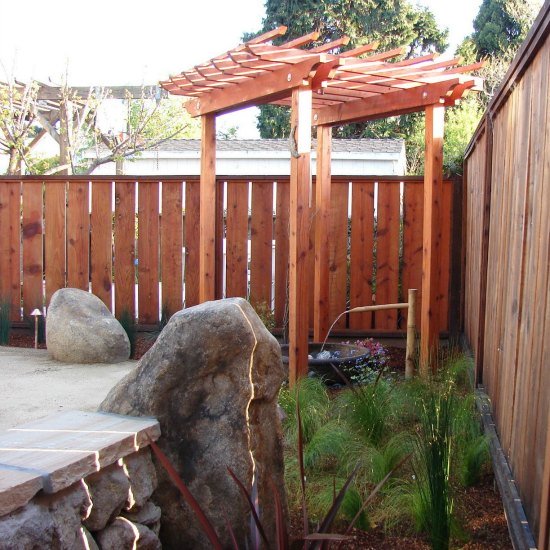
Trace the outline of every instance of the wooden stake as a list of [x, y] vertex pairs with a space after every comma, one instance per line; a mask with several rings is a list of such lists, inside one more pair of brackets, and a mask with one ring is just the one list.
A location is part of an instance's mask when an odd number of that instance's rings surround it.
[[324, 340], [330, 325], [329, 312], [329, 239], [331, 187], [331, 153], [332, 129], [328, 126], [317, 126], [317, 157], [316, 194], [315, 254], [314, 309], [314, 342], [320, 342]]
[[310, 88], [297, 88], [292, 90], [291, 133], [290, 206], [289, 265], [289, 384], [294, 385], [299, 378], [307, 376], [308, 370], [308, 309], [309, 305], [307, 288], [310, 283], [308, 280], [307, 263], [309, 248], [309, 201], [311, 185], [311, 172], [310, 168], [312, 92]]
[[409, 289], [408, 294], [407, 330], [406, 352], [405, 371], [405, 378], [408, 379], [412, 378], [414, 374], [414, 361], [413, 361], [415, 350], [415, 340], [416, 326], [415, 322], [416, 308], [416, 301], [417, 289]]
[[201, 303], [206, 301], [215, 299], [216, 277], [216, 268], [215, 261], [216, 249], [215, 245], [216, 237], [216, 176], [215, 171], [216, 149], [215, 120], [215, 113], [201, 116], [202, 127], [201, 144], [200, 204], [200, 218], [199, 223], [200, 227], [199, 248], [199, 299]]
[[[441, 237], [440, 208], [442, 197], [443, 171], [443, 148], [444, 106], [440, 104], [426, 106], [425, 138], [424, 212], [423, 227], [422, 297], [421, 314], [421, 333], [420, 370], [423, 375], [427, 375], [430, 367], [430, 362], [436, 359], [440, 325], [438, 317], [438, 304], [440, 297], [438, 296]], [[431, 368], [435, 368], [435, 362]]]

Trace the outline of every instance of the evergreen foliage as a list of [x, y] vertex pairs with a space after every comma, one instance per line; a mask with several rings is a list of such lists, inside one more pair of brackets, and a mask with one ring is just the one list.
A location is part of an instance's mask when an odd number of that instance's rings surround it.
[[[343, 50], [351, 49], [361, 45], [375, 41], [380, 41], [379, 50], [384, 50], [406, 45], [408, 49], [406, 56], [410, 57], [436, 51], [444, 51], [447, 45], [448, 31], [439, 28], [432, 12], [426, 8], [418, 7], [407, 0], [303, 0], [266, 0], [266, 14], [261, 29], [256, 33], [246, 34], [242, 40], [248, 40], [257, 35], [282, 25], [288, 26], [287, 34], [274, 41], [275, 45], [315, 31], [320, 33], [319, 40], [307, 47], [314, 47], [346, 35], [350, 37], [350, 42]], [[387, 121], [356, 124], [336, 130], [337, 137], [387, 137], [390, 128], [395, 128], [392, 137], [397, 137], [406, 133], [409, 126], [409, 116], [402, 116]], [[289, 110], [282, 107], [267, 105], [261, 107], [258, 119], [258, 128], [262, 138], [286, 138], [289, 134]]]

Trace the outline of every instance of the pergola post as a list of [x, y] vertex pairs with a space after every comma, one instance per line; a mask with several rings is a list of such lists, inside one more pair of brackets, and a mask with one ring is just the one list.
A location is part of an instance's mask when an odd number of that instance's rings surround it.
[[314, 341], [319, 342], [324, 340], [328, 332], [330, 323], [329, 314], [329, 241], [331, 186], [331, 164], [332, 128], [327, 125], [319, 125], [317, 129], [317, 158], [316, 181], [316, 213], [315, 236], [315, 269], [314, 292]]
[[309, 247], [309, 207], [311, 184], [311, 169], [310, 165], [311, 145], [312, 90], [308, 86], [292, 89], [291, 120], [291, 135], [290, 196], [289, 274], [289, 379], [291, 386], [300, 378], [307, 376], [308, 370], [308, 294], [306, 290], [308, 286], [307, 260]]
[[210, 113], [201, 116], [201, 158], [199, 224], [200, 228], [199, 249], [199, 299], [201, 303], [206, 301], [215, 299], [216, 279], [216, 266], [215, 262], [216, 252], [216, 173], [215, 166], [216, 154], [215, 113]]
[[444, 105], [436, 104], [425, 107], [425, 154], [423, 240], [421, 326], [420, 369], [423, 375], [428, 374], [430, 367], [435, 368], [440, 327], [438, 285], [440, 275], [441, 237], [441, 209], [443, 178], [443, 144], [444, 122]]

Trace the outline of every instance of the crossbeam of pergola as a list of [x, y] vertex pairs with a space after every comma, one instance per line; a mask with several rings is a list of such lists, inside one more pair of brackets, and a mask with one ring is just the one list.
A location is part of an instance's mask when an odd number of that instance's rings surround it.
[[421, 332], [421, 365], [426, 369], [437, 345], [441, 323], [437, 316], [440, 242], [440, 210], [443, 177], [442, 160], [444, 107], [455, 105], [468, 89], [480, 89], [481, 81], [467, 73], [479, 68], [480, 64], [460, 66], [460, 58], [441, 60], [434, 54], [391, 62], [405, 53], [404, 47], [375, 54], [377, 43], [364, 45], [346, 52], [339, 51], [348, 41], [347, 37], [309, 49], [301, 49], [319, 38], [315, 32], [277, 46], [270, 41], [285, 34], [287, 27], [279, 27], [210, 60], [161, 82], [161, 86], [170, 93], [187, 97], [186, 108], [191, 115], [202, 118], [200, 196], [200, 300], [204, 301], [216, 298], [215, 254], [216, 250], [215, 116], [252, 105], [269, 104], [289, 106], [291, 110], [291, 128], [289, 282], [289, 362], [291, 383], [307, 374], [308, 316], [307, 289], [311, 283], [307, 278], [307, 259], [309, 252], [309, 225], [308, 214], [311, 183], [310, 159], [311, 149], [311, 127], [316, 126], [318, 135], [316, 200], [317, 218], [315, 241], [314, 340], [323, 340], [329, 328], [329, 275], [328, 242], [331, 176], [331, 126], [370, 120], [420, 111], [426, 111], [426, 131], [423, 239]]

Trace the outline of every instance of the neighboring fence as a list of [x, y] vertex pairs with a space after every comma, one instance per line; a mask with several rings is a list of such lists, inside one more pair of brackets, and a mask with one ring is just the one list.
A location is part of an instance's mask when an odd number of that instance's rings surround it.
[[500, 91], [493, 100], [467, 152], [465, 191], [465, 334], [474, 352], [478, 375], [491, 399], [498, 433], [540, 549], [550, 549], [549, 513], [550, 495], [550, 286], [550, 42], [550, 4], [547, 0], [529, 36], [513, 64]]
[[[73, 176], [60, 179], [27, 176], [19, 179], [0, 178], [0, 298], [12, 301], [12, 321], [19, 321], [34, 308], [47, 305], [55, 290], [67, 286], [93, 291], [119, 316], [122, 311], [137, 312], [138, 323], [151, 326], [159, 322], [159, 310], [163, 307], [170, 313], [198, 303], [199, 181], [196, 177], [137, 177]], [[409, 287], [421, 289], [423, 186], [422, 178], [387, 178], [333, 177], [330, 249], [330, 315], [332, 319], [348, 307], [403, 301]], [[277, 326], [283, 325], [287, 292], [289, 201], [289, 180], [271, 177], [220, 177], [217, 213], [217, 297], [248, 296], [253, 303], [265, 302], [273, 309]], [[444, 183], [441, 278], [439, 290], [441, 319], [448, 319], [449, 297], [450, 275], [453, 189], [460, 194], [460, 181]], [[345, 317], [339, 328], [361, 331], [404, 331], [407, 325], [393, 310]], [[310, 231], [311, 254], [310, 270], [311, 322], [313, 313], [313, 286], [315, 209], [312, 204]]]

